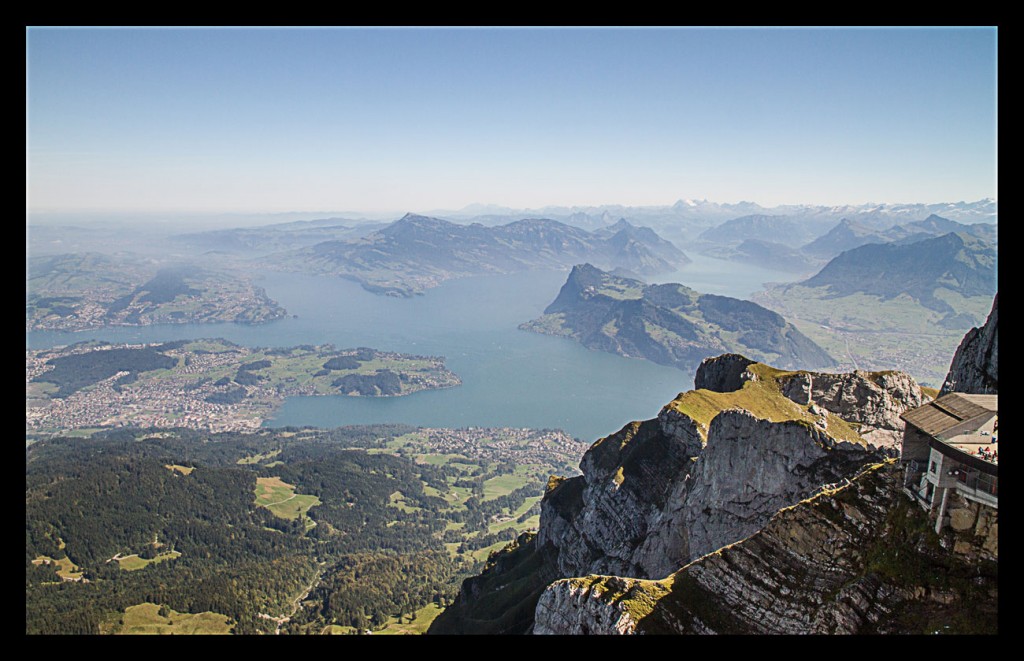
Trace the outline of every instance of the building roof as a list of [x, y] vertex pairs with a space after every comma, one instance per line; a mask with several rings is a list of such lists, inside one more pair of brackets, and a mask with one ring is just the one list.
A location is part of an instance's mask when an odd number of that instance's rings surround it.
[[978, 432], [965, 433], [948, 438], [937, 439], [946, 445], [957, 449], [977, 459], [993, 464], [998, 464], [998, 451], [997, 436], [982, 434]]
[[902, 419], [932, 436], [936, 436], [964, 422], [977, 418], [986, 419], [998, 411], [998, 395], [975, 395], [959, 393], [950, 393], [902, 415]]

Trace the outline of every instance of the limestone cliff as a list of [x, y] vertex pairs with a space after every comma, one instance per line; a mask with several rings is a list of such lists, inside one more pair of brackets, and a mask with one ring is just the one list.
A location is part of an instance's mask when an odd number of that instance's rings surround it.
[[[468, 588], [486, 582], [503, 588], [506, 607], [528, 608], [548, 578], [604, 574], [653, 579], [663, 578], [696, 558], [747, 537], [763, 527], [776, 512], [855, 474], [865, 463], [881, 460], [887, 450], [864, 439], [857, 431], [866, 421], [887, 425], [889, 410], [899, 413], [920, 400], [920, 390], [912, 379], [891, 375], [827, 375], [781, 371], [733, 354], [703, 361], [695, 381], [704, 388], [681, 394], [653, 420], [630, 423], [618, 432], [596, 442], [581, 459], [581, 477], [551, 479], [541, 506], [540, 528], [535, 539], [523, 539], [519, 555], [538, 565], [532, 578], [509, 590], [498, 560], [481, 578], [468, 581], [455, 605], [440, 616], [432, 632], [481, 632], [471, 621], [499, 618], [480, 617], [494, 597]], [[795, 393], [810, 391], [812, 400], [800, 402]], [[850, 403], [862, 398], [865, 410]]]
[[998, 293], [994, 299], [992, 309], [986, 322], [981, 328], [974, 328], [966, 334], [956, 352], [940, 393], [942, 395], [952, 392], [958, 392], [976, 394], [997, 394], [998, 387]]
[[953, 554], [946, 548], [967, 542], [951, 538], [971, 535], [949, 531], [942, 540], [934, 534], [925, 514], [902, 493], [900, 468], [892, 463], [873, 465], [846, 485], [780, 510], [762, 530], [739, 542], [697, 559], [663, 580], [646, 580], [608, 576], [588, 576], [557, 581], [542, 594], [536, 610], [534, 633], [587, 634], [706, 634], [996, 633], [997, 627], [998, 578], [996, 564], [969, 553]]
[[691, 559], [742, 538], [759, 529], [776, 510], [812, 493], [823, 484], [835, 482], [876, 456], [866, 444], [835, 439], [819, 426], [803, 420], [770, 421], [743, 410], [726, 410], [711, 420], [705, 447], [697, 454], [687, 456], [686, 448], [692, 448], [693, 436], [672, 437], [664, 432], [657, 420], [632, 426], [595, 444], [581, 462], [583, 488], [581, 509], [561, 510], [558, 498], [543, 501], [538, 543], [555, 547], [561, 576], [601, 573], [660, 579]]
[[[916, 381], [908, 374], [897, 371], [834, 373], [800, 371], [784, 376], [780, 382], [782, 394], [798, 404], [824, 409], [857, 426], [858, 434], [874, 446], [897, 449], [902, 440], [904, 424], [900, 417], [903, 412], [920, 406], [927, 401]], [[735, 354], [728, 354], [704, 361], [695, 380], [695, 388], [723, 392], [739, 389], [745, 381], [757, 378], [747, 368], [753, 361]]]

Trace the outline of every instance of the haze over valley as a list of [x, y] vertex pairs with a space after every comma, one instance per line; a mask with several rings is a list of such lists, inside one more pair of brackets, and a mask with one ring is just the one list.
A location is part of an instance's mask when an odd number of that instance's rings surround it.
[[423, 634], [994, 633], [998, 623], [998, 222], [995, 28], [210, 28], [28, 27], [26, 31], [26, 634], [418, 635]]

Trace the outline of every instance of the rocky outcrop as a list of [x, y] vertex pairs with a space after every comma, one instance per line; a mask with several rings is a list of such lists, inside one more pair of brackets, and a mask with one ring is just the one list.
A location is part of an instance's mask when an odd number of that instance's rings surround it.
[[[908, 374], [895, 371], [870, 372], [858, 371], [840, 374], [799, 371], [784, 375], [779, 380], [781, 393], [798, 405], [821, 408], [857, 425], [860, 436], [876, 447], [894, 449], [901, 443], [904, 424], [900, 416], [906, 411], [921, 406], [926, 400], [917, 382]], [[725, 354], [717, 357], [705, 359], [696, 372], [695, 388], [724, 393], [738, 390], [747, 382], [758, 377], [747, 368], [755, 362], [738, 354]]]
[[704, 389], [716, 392], [731, 392], [740, 389], [745, 382], [756, 377], [746, 369], [755, 361], [738, 354], [724, 354], [703, 360], [695, 373], [694, 388], [699, 390]]
[[[657, 419], [639, 423], [631, 423], [622, 430], [595, 443], [584, 456], [580, 465], [583, 475], [566, 481], [554, 489], [542, 502], [538, 541], [542, 546], [551, 545], [557, 552], [557, 562], [560, 575], [569, 576], [592, 572], [611, 573], [629, 576], [650, 576], [653, 564], [659, 567], [680, 561], [676, 553], [665, 559], [650, 557], [640, 549], [652, 535], [656, 535], [670, 501], [676, 498], [679, 485], [685, 482], [693, 464], [690, 452], [695, 445], [692, 437], [675, 437], [664, 433]], [[571, 499], [565, 496], [571, 490], [580, 494]]]
[[[760, 528], [775, 511], [815, 492], [823, 484], [835, 482], [875, 456], [872, 449], [852, 433], [838, 439], [842, 421], [833, 419], [833, 432], [826, 431], [827, 420], [783, 398], [777, 390], [778, 373], [735, 354], [705, 361], [698, 371], [697, 381], [715, 391], [736, 390], [709, 403], [699, 390], [685, 395], [662, 410], [657, 420], [636, 424], [595, 444], [580, 463], [583, 475], [570, 485], [579, 495], [565, 508], [566, 498], [544, 498], [538, 542], [553, 549], [562, 576], [602, 573], [649, 578], [663, 577], [694, 558], [742, 538]], [[634, 457], [646, 457], [646, 463], [638, 463]], [[757, 409], [758, 416], [743, 408]]]
[[539, 599], [535, 615], [534, 633], [581, 634], [709, 634], [995, 633], [998, 591], [997, 565], [974, 556], [951, 554], [930, 528], [926, 515], [901, 493], [901, 471], [892, 463], [874, 465], [846, 485], [779, 511], [763, 529], [740, 542], [700, 558], [666, 578], [658, 581], [599, 576], [563, 579], [552, 584]]
[[[804, 421], [770, 422], [739, 409], [721, 413], [712, 420], [702, 453], [688, 456], [684, 450], [692, 447], [692, 437], [678, 438], [665, 433], [655, 420], [639, 425], [645, 436], [630, 436], [629, 428], [594, 445], [581, 462], [579, 506], [563, 510], [561, 499], [544, 500], [538, 541], [556, 547], [560, 574], [567, 576], [596, 573], [653, 578], [664, 577], [693, 558], [743, 538], [760, 528], [775, 511], [813, 493], [823, 484], [835, 482], [874, 456], [866, 445], [833, 439], [826, 431]], [[621, 442], [624, 450], [610, 451]]]
[[781, 384], [782, 393], [788, 398], [801, 405], [817, 405], [835, 414], [849, 422], [858, 423], [860, 435], [875, 446], [897, 450], [902, 440], [904, 425], [900, 415], [925, 403], [920, 387], [909, 374], [894, 371], [876, 372], [856, 371], [852, 373], [835, 374], [808, 372], [799, 372], [783, 380]]
[[543, 594], [537, 604], [533, 633], [539, 635], [559, 634], [580, 635], [602, 635], [635, 634], [638, 622], [650, 610], [624, 607], [633, 604], [632, 600], [623, 601], [626, 594], [639, 602], [646, 596], [648, 601], [653, 601], [653, 595], [661, 596], [668, 591], [658, 589], [658, 583], [636, 579], [612, 576], [606, 576], [601, 578], [565, 579], [553, 583]]
[[[621, 430], [594, 443], [580, 462], [582, 476], [551, 479], [541, 505], [540, 528], [530, 546], [531, 562], [540, 562], [548, 576], [566, 577], [602, 574], [659, 580], [701, 556], [748, 537], [763, 527], [777, 511], [843, 482], [869, 462], [880, 461], [886, 454], [856, 432], [868, 423], [885, 424], [891, 411], [903, 411], [921, 392], [908, 376], [891, 374], [823, 375], [780, 371], [736, 354], [705, 360], [695, 380], [705, 388], [684, 393], [664, 407], [656, 419], [630, 423]], [[480, 593], [463, 598], [456, 604], [461, 613], [483, 612], [489, 602], [499, 603], [497, 596]], [[514, 607], [520, 609], [539, 595], [533, 582]], [[484, 573], [493, 586], [502, 586], [509, 582], [495, 569]], [[811, 398], [800, 404], [797, 393], [805, 389]], [[572, 601], [580, 595], [566, 593], [558, 598]]]
[[956, 351], [952, 363], [939, 395], [944, 395], [950, 392], [959, 392], [973, 394], [998, 394], [998, 293], [994, 299], [992, 309], [986, 322], [981, 328], [974, 328], [967, 333]]
[[978, 557], [994, 561], [998, 561], [998, 509], [983, 506], [976, 502], [966, 499], [958, 491], [952, 491], [949, 496], [947, 510], [950, 522], [949, 528], [954, 534], [945, 540], [947, 546], [956, 554], [968, 557]]

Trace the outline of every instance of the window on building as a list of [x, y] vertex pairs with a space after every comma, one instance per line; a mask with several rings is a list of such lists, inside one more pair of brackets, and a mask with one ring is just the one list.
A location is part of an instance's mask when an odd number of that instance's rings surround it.
[[933, 459], [930, 464], [929, 472], [934, 473], [938, 472], [937, 471], [937, 462]]

